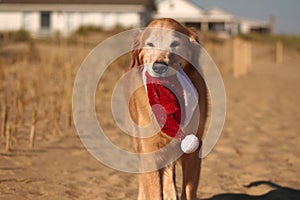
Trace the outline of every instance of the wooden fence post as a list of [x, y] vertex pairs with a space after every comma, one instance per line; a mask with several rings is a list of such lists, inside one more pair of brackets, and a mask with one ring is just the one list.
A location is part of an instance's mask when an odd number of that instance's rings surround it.
[[248, 60], [247, 56], [248, 58], [247, 51], [247, 43], [245, 41], [241, 41], [241, 45], [240, 50], [241, 54], [240, 58], [241, 66], [241, 75], [246, 75], [247, 73], [247, 58]]
[[247, 62], [248, 60], [247, 64], [248, 68], [248, 73], [251, 69], [252, 65], [252, 45], [249, 41], [248, 43], [247, 48], [248, 54], [247, 52], [248, 57]]
[[239, 49], [240, 43], [239, 39], [235, 38], [233, 40], [233, 74], [235, 78], [238, 78], [240, 75], [240, 70], [239, 55]]
[[249, 72], [251, 67], [252, 54], [251, 47], [252, 49], [251, 44], [250, 42], [244, 42], [243, 49], [244, 47], [244, 64], [245, 70], [244, 75], [245, 75]]
[[252, 52], [251, 48], [252, 48], [250, 43], [239, 39], [237, 38], [236, 37], [233, 41], [233, 74], [235, 78], [239, 78], [242, 75], [246, 75], [249, 71], [251, 67], [252, 57]]

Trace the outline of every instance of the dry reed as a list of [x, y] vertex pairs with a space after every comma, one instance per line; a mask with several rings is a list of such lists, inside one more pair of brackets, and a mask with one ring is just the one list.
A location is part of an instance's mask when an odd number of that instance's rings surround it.
[[10, 124], [8, 122], [6, 132], [6, 151], [10, 151], [11, 150], [12, 140], [12, 136]]
[[[29, 146], [34, 147], [37, 137], [47, 139], [53, 136], [62, 136], [71, 130], [72, 120], [72, 106], [71, 101], [73, 82], [77, 71], [80, 65], [91, 49], [97, 45], [96, 39], [105, 37], [103, 36], [93, 36], [94, 39], [86, 42], [87, 38], [80, 38], [80, 42], [70, 43], [60, 37], [58, 44], [49, 42], [22, 43], [10, 44], [9, 48], [4, 48], [0, 52], [0, 57], [2, 52], [3, 54], [0, 65], [0, 76], [2, 81], [0, 83], [0, 101], [3, 102], [1, 108], [1, 134], [3, 138], [7, 132], [7, 122], [12, 122], [9, 128], [15, 128], [12, 132], [16, 138], [26, 135], [26, 141], [28, 141], [28, 131], [29, 133]], [[230, 40], [217, 44], [207, 43], [210, 47], [209, 52], [220, 68], [230, 68], [232, 71], [232, 45]], [[115, 73], [122, 74], [126, 68], [128, 59], [127, 55], [126, 58], [122, 59], [117, 64], [118, 68], [113, 67], [109, 68]], [[117, 81], [115, 76], [110, 76], [109, 80], [115, 82]], [[38, 125], [36, 115], [37, 111], [39, 116]], [[31, 120], [30, 126], [27, 122]], [[96, 41], [92, 45], [91, 41]], [[101, 98], [101, 102], [105, 101]]]
[[4, 101], [3, 106], [2, 120], [1, 129], [1, 136], [4, 137], [5, 137], [6, 133], [7, 122], [8, 114], [8, 107], [6, 103]]
[[29, 147], [32, 148], [33, 148], [35, 144], [35, 140], [36, 136], [35, 137], [36, 131], [35, 133], [37, 118], [37, 112], [35, 109], [32, 113], [31, 127], [29, 137]]

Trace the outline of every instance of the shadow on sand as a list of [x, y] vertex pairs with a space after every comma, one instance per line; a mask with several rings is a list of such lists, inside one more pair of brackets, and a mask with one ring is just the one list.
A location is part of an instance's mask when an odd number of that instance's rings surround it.
[[244, 186], [248, 188], [252, 187], [262, 185], [262, 184], [270, 186], [275, 189], [267, 193], [259, 196], [247, 195], [248, 194], [230, 193], [220, 194], [204, 200], [300, 200], [300, 190], [298, 190], [286, 187], [283, 187], [269, 181], [255, 181], [257, 182], [253, 182], [246, 186]]

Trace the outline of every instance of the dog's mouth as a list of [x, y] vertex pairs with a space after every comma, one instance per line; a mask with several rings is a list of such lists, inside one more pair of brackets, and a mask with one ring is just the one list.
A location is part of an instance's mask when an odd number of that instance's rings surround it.
[[157, 61], [149, 65], [148, 66], [148, 73], [153, 77], [162, 77], [160, 78], [171, 76], [176, 74], [177, 72], [178, 66], [180, 67], [180, 65], [176, 66], [175, 66], [174, 62], [173, 64], [162, 61]]
[[167, 72], [167, 71], [169, 67], [169, 65], [165, 62], [155, 62], [152, 64], [152, 68], [153, 72], [159, 75], [161, 75]]

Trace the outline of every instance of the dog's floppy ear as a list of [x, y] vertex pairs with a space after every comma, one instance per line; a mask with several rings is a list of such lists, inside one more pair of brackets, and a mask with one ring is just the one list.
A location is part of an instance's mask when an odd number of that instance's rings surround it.
[[200, 63], [199, 62], [199, 58], [201, 51], [201, 47], [199, 37], [196, 30], [193, 28], [188, 28], [188, 32], [190, 41], [190, 44], [193, 50], [192, 58], [194, 65], [195, 63], [198, 67]]
[[140, 60], [142, 60], [140, 56], [141, 50], [141, 41], [140, 41], [141, 39], [142, 31], [139, 31], [139, 32], [136, 36], [132, 45], [130, 54], [131, 58], [130, 63], [128, 69], [129, 67], [129, 70], [135, 67], [142, 65], [142, 61]]
[[193, 43], [197, 42], [196, 43], [200, 44], [199, 36], [198, 36], [197, 32], [194, 28], [190, 27], [192, 28], [188, 28], [189, 37], [191, 42]]

